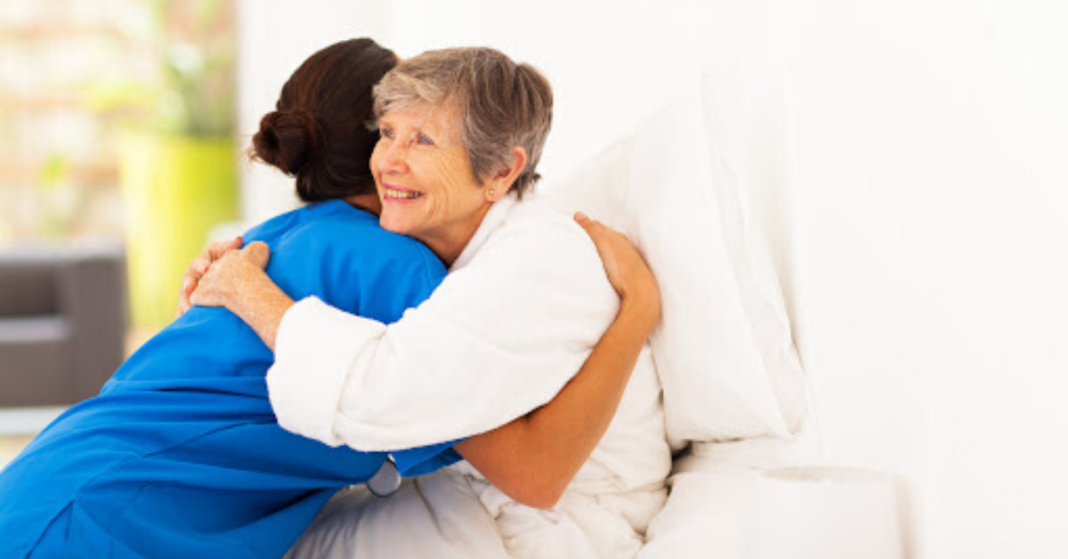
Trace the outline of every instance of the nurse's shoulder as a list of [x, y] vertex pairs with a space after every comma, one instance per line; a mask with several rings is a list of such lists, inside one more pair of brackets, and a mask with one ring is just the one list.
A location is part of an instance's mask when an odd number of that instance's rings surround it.
[[425, 245], [411, 238], [384, 230], [379, 225], [377, 216], [338, 199], [305, 206], [300, 222], [285, 241], [322, 253], [345, 258], [357, 258], [362, 265], [397, 265], [403, 263], [425, 269], [430, 276], [444, 275], [445, 267]]

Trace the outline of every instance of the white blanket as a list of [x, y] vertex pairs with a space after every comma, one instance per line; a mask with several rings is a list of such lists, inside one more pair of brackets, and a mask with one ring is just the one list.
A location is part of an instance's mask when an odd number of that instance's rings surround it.
[[384, 498], [377, 498], [361, 486], [344, 491], [330, 502], [287, 559], [448, 559], [452, 558], [505, 559], [632, 559], [641, 549], [647, 527], [662, 508], [667, 495], [662, 482], [669, 464], [659, 400], [658, 383], [647, 351], [643, 353], [617, 414], [604, 438], [553, 511], [541, 511], [517, 504], [491, 485], [465, 462], [422, 478], [404, 480], [399, 492]]
[[654, 520], [647, 533], [648, 541], [638, 559], [743, 559], [746, 555], [746, 542], [748, 523], [752, 518], [751, 501], [752, 484], [761, 469], [792, 466], [805, 461], [810, 453], [810, 441], [800, 437], [790, 440], [768, 437], [731, 442], [713, 443], [694, 443], [692, 449], [675, 462], [669, 482], [672, 494], [665, 507]]
[[[460, 438], [491, 430], [548, 402], [578, 370], [618, 311], [618, 302], [591, 241], [571, 219], [536, 201], [519, 202], [510, 196], [495, 204], [444, 282], [428, 301], [391, 326], [336, 311], [315, 300], [303, 300], [287, 313], [279, 330], [275, 364], [268, 376], [272, 404], [282, 427], [333, 445], [344, 444], [366, 450], [394, 450]], [[630, 558], [638, 553], [645, 528], [666, 499], [663, 482], [670, 468], [670, 454], [665, 439], [659, 383], [647, 350], [642, 355], [617, 414], [606, 435], [554, 511], [539, 511], [513, 503], [464, 463], [409, 484], [391, 498], [374, 500], [358, 492], [338, 496], [294, 552], [296, 557], [344, 558], [494, 557], [500, 546], [512, 557], [579, 557]], [[487, 519], [497, 527], [495, 538], [484, 532]]]

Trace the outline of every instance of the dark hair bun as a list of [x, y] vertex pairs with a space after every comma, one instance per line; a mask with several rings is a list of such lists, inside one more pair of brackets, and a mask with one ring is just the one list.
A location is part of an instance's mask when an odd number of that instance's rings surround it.
[[367, 122], [373, 118], [373, 86], [398, 63], [395, 54], [366, 38], [338, 42], [320, 50], [304, 61], [283, 86], [274, 111], [265, 115], [248, 151], [252, 158], [276, 168], [295, 179], [296, 193], [303, 202], [315, 202], [376, 193], [369, 160], [379, 138], [377, 131], [367, 128]]
[[296, 176], [307, 163], [316, 157], [323, 148], [323, 132], [314, 116], [305, 110], [279, 110], [268, 113], [261, 119], [259, 131], [253, 137], [253, 148], [255, 157], [291, 176]]

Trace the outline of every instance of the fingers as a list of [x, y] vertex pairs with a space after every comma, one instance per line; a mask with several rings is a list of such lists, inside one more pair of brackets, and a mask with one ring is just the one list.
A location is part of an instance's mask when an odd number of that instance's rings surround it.
[[212, 264], [224, 256], [227, 252], [241, 248], [243, 241], [241, 237], [234, 238], [236, 239], [225, 241], [220, 241], [213, 243], [193, 261], [190, 268], [195, 274], [193, 275], [194, 283], [208, 271]]
[[200, 278], [203, 275], [195, 271], [192, 264], [182, 276], [180, 287], [180, 297], [187, 297], [195, 288]]
[[194, 259], [191, 265], [191, 269], [197, 278], [206, 273], [211, 264], [214, 260], [207, 251], [206, 251]]
[[593, 219], [581, 212], [575, 212], [574, 217], [575, 221], [584, 229], [594, 242], [599, 250], [606, 249], [608, 244], [621, 238], [626, 240], [626, 236], [612, 228], [595, 219]]
[[192, 307], [190, 296], [195, 290], [200, 279], [204, 274], [200, 269], [206, 269], [205, 262], [198, 256], [190, 265], [182, 277], [179, 292], [179, 298], [176, 318], [181, 316]]
[[587, 233], [589, 235], [596, 240], [596, 235], [603, 234], [608, 228], [598, 221], [589, 217], [585, 214], [581, 212], [577, 212], [573, 215], [575, 220]]
[[210, 266], [210, 261], [202, 254], [191, 263], [182, 277], [179, 293], [179, 309], [183, 301], [187, 301], [190, 294], [194, 292], [200, 280]]
[[243, 238], [239, 236], [234, 239], [226, 241], [219, 241], [211, 244], [207, 251], [210, 261], [214, 261], [222, 257], [227, 252], [232, 250], [241, 249], [243, 245]]
[[247, 256], [249, 260], [260, 268], [265, 269], [270, 257], [270, 252], [267, 244], [261, 241], [255, 241], [242, 250]]
[[181, 316], [196, 304], [194, 296], [197, 289], [210, 267], [210, 262], [202, 255], [192, 262], [182, 277], [176, 318]]
[[615, 261], [621, 258], [621, 251], [626, 251], [625, 247], [631, 245], [625, 235], [580, 212], [576, 212], [574, 216], [575, 220], [586, 232], [593, 242], [611, 277], [615, 267]]
[[240, 249], [243, 245], [243, 239], [239, 236], [234, 239], [225, 241], [220, 241], [213, 243], [192, 262], [182, 278], [181, 292], [184, 296], [192, 293], [201, 277], [206, 273], [213, 263], [221, 258], [229, 251]]
[[176, 318], [181, 316], [194, 305], [192, 295], [195, 291], [201, 279], [207, 272], [213, 263], [221, 258], [228, 252], [239, 249], [243, 246], [243, 238], [239, 236], [234, 239], [212, 243], [206, 250], [193, 260], [182, 277], [181, 281]]
[[175, 319], [179, 318], [187, 312], [191, 308], [192, 304], [187, 296], [183, 294], [179, 300], [178, 307], [175, 315]]
[[655, 279], [636, 246], [626, 235], [587, 216], [581, 212], [577, 212], [574, 216], [575, 221], [587, 232], [593, 242], [602, 261], [609, 280], [618, 293], [625, 298], [630, 293], [655, 292]]

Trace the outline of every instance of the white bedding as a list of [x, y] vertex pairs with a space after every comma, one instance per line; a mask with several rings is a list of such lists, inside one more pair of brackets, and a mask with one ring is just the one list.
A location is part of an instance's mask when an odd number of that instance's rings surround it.
[[[622, 558], [655, 559], [740, 559], [744, 554], [753, 480], [761, 469], [790, 466], [802, 461], [802, 442], [768, 438], [727, 443], [699, 444], [676, 462], [669, 482], [671, 495], [663, 506], [664, 492], [653, 488], [597, 497], [570, 490], [555, 511], [539, 511], [519, 506], [488, 486], [464, 463], [428, 476], [404, 480], [399, 491], [388, 498], [376, 498], [363, 486], [346, 490], [334, 498], [286, 559], [368, 559], [386, 557], [393, 559], [452, 558], [507, 559], [514, 557], [577, 558]], [[642, 532], [648, 540], [638, 552]]]
[[803, 442], [772, 438], [762, 438], [726, 443], [696, 443], [690, 453], [675, 462], [673, 473], [669, 480], [670, 496], [665, 507], [653, 521], [648, 531], [648, 540], [638, 559], [741, 559], [745, 553], [747, 523], [750, 517], [752, 483], [760, 470], [795, 465], [802, 460]]
[[547, 197], [561, 210], [581, 210], [628, 235], [641, 251], [661, 286], [662, 321], [649, 339], [663, 387], [667, 435], [674, 448], [681, 448], [686, 441], [725, 441], [774, 435], [787, 438], [801, 426], [805, 411], [806, 378], [792, 340], [791, 326], [776, 271], [749, 199], [748, 186], [727, 122], [739, 107], [723, 96], [722, 84], [703, 83], [694, 76], [631, 132], [561, 181], [545, 183]]
[[429, 476], [404, 480], [398, 493], [379, 499], [362, 487], [347, 490], [333, 499], [290, 553], [287, 559], [429, 559], [469, 558], [490, 559], [632, 559], [640, 552], [648, 526], [667, 500], [665, 481], [672, 464], [665, 437], [659, 383], [648, 348], [641, 354], [618, 411], [604, 437], [554, 510], [542, 511], [519, 505], [496, 489], [464, 461]]

